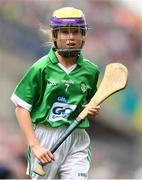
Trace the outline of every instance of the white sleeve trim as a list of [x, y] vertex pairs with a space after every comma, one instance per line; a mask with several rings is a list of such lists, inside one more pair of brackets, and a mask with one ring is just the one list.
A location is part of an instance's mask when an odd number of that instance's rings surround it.
[[15, 106], [19, 105], [29, 111], [31, 111], [32, 106], [33, 105], [29, 104], [17, 96], [13, 93], [10, 99], [11, 99], [11, 100], [15, 105]]

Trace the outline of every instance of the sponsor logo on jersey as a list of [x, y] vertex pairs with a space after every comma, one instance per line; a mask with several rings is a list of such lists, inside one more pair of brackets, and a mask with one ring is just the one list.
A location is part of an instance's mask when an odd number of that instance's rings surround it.
[[61, 120], [66, 121], [70, 114], [75, 110], [77, 106], [76, 105], [64, 103], [63, 101], [66, 101], [66, 98], [62, 97], [59, 97], [56, 99], [61, 101], [59, 102], [55, 102], [52, 107], [51, 110], [49, 118], [50, 121], [55, 122]]
[[60, 96], [58, 97], [57, 98], [57, 102], [67, 103], [68, 99], [64, 97]]

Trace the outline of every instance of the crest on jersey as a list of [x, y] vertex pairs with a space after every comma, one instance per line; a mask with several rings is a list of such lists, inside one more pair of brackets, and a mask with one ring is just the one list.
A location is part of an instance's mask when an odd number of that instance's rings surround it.
[[83, 93], [86, 93], [87, 91], [87, 86], [85, 82], [81, 82], [81, 89]]

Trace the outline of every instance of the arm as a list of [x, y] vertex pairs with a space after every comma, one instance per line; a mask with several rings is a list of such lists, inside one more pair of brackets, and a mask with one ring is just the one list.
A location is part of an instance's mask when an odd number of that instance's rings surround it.
[[39, 141], [36, 136], [32, 126], [32, 122], [29, 111], [20, 106], [17, 106], [16, 109], [16, 115], [19, 125], [23, 132], [27, 140], [27, 141], [36, 157], [37, 157], [42, 164], [45, 164], [51, 162], [51, 161], [55, 159], [54, 158], [51, 152], [47, 149], [41, 146], [40, 145]]

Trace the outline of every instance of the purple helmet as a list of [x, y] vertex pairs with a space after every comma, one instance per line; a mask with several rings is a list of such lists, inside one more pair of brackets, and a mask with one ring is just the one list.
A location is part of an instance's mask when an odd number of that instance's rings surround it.
[[82, 11], [78, 9], [70, 7], [64, 7], [66, 8], [62, 8], [55, 11], [54, 12], [51, 18], [50, 23], [51, 28], [65, 27], [70, 26], [74, 27], [78, 27], [87, 28], [85, 17]]
[[[85, 17], [82, 11], [78, 9], [71, 7], [66, 7], [59, 9], [54, 11], [54, 12], [51, 18], [50, 22], [50, 26], [52, 29], [52, 34], [54, 38], [55, 36], [57, 28], [58, 29], [60, 29], [64, 27], [70, 28], [73, 27], [81, 28], [82, 35], [85, 36], [86, 34], [87, 29], [88, 31], [88, 25], [87, 27]], [[57, 41], [54, 41], [54, 45], [59, 54], [63, 57], [76, 57], [80, 55], [80, 53], [85, 41], [86, 40], [82, 39], [82, 44], [80, 48], [78, 49], [66, 49], [58, 48], [56, 42]]]

